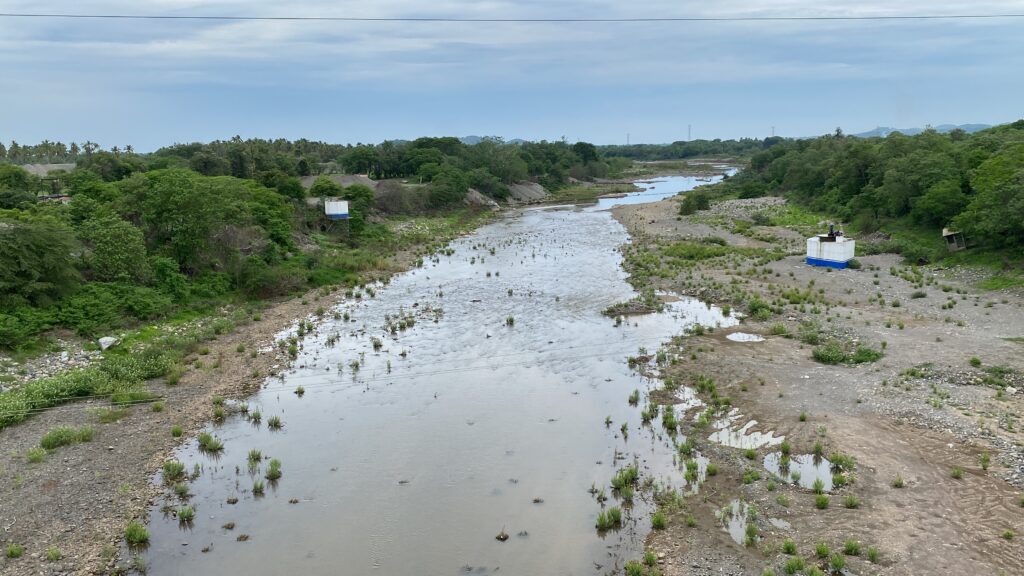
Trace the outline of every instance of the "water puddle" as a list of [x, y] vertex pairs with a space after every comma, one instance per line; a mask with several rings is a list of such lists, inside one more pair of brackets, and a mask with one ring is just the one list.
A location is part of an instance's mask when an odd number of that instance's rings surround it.
[[742, 332], [734, 332], [726, 335], [726, 339], [736, 342], [761, 342], [765, 340], [764, 336]]
[[806, 489], [814, 489], [816, 482], [820, 481], [822, 490], [826, 492], [832, 491], [834, 487], [832, 468], [831, 462], [826, 458], [808, 454], [791, 455], [788, 459], [780, 452], [773, 452], [764, 457], [764, 466], [767, 471], [787, 481]]
[[781, 444], [784, 440], [784, 436], [775, 436], [773, 431], [762, 432], [752, 430], [757, 424], [757, 420], [750, 420], [736, 428], [736, 423], [742, 418], [737, 409], [733, 408], [726, 417], [713, 422], [712, 426], [718, 429], [707, 438], [724, 446], [741, 449], [757, 449]]
[[680, 460], [680, 469], [684, 474], [682, 487], [686, 488], [686, 493], [692, 495], [699, 493], [700, 486], [707, 480], [707, 471], [710, 460], [698, 452], [695, 452], [691, 458], [684, 458]]
[[[628, 405], [629, 394], [658, 386], [629, 366], [626, 358], [652, 356], [662, 343], [696, 324], [730, 326], [737, 320], [698, 300], [684, 297], [667, 304], [663, 313], [631, 317], [619, 326], [600, 314], [605, 307], [637, 296], [625, 280], [618, 248], [629, 236], [609, 214], [593, 207], [583, 210], [534, 209], [488, 225], [383, 286], [365, 288], [316, 319], [279, 336], [296, 349], [295, 367], [272, 379], [221, 424], [207, 430], [225, 444], [217, 454], [201, 452], [193, 440], [174, 456], [199, 474], [182, 482], [187, 500], [169, 493], [151, 508], [151, 545], [145, 555], [151, 575], [244, 573], [374, 573], [383, 575], [430, 574], [604, 574], [641, 554], [652, 504], [637, 495], [631, 505], [612, 493], [610, 482], [617, 471], [635, 461], [642, 478], [693, 489], [706, 475], [707, 461], [696, 457], [696, 482], [688, 482], [670, 437], [658, 424], [643, 425], [640, 406]], [[613, 529], [598, 533], [594, 526], [602, 509], [590, 487], [606, 490], [604, 509], [620, 506], [623, 520]], [[187, 504], [196, 512], [187, 529], [162, 507], [172, 511]], [[280, 460], [280, 479], [268, 480], [271, 459]], [[685, 410], [700, 406], [695, 395], [684, 398]]]
[[755, 511], [748, 503], [738, 500], [733, 500], [716, 514], [723, 524], [723, 528], [737, 544], [745, 547], [749, 539], [755, 544], [759, 539], [756, 532], [756, 527], [752, 529]]
[[675, 405], [675, 409], [680, 417], [684, 417], [689, 411], [699, 408], [703, 408], [705, 404], [698, 396], [696, 390], [687, 386], [682, 386], [676, 391], [675, 396], [680, 402]]

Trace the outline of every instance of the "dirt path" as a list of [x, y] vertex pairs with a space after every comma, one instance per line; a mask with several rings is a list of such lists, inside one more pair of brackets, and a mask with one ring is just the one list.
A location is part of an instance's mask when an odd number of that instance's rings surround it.
[[[788, 481], [772, 480], [760, 461], [778, 448], [761, 448], [751, 460], [741, 450], [712, 445], [700, 431], [685, 430], [722, 470], [679, 510], [671, 509], [668, 529], [652, 533], [648, 543], [666, 575], [701, 574], [760, 575], [768, 567], [780, 575], [793, 556], [782, 551], [783, 539], [791, 538], [807, 566], [827, 567], [827, 559], [817, 559], [814, 548], [820, 541], [839, 552], [848, 539], [861, 542], [860, 555], [842, 557], [853, 574], [1024, 574], [1024, 485], [1024, 437], [1021, 426], [1024, 344], [1007, 339], [1024, 336], [1024, 299], [1020, 294], [980, 292], [967, 281], [971, 275], [949, 270], [919, 270], [933, 281], [914, 279], [894, 255], [861, 257], [862, 269], [831, 272], [805, 265], [798, 254], [756, 266], [749, 260], [722, 258], [701, 261], [671, 277], [643, 282], [656, 288], [714, 298], [738, 311], [753, 294], [783, 309], [760, 321], [748, 316], [739, 327], [694, 335], [673, 350], [681, 361], [661, 372], [679, 382], [694, 383], [698, 374], [710, 376], [743, 418], [757, 420], [754, 429], [785, 435], [795, 454], [808, 454], [821, 442], [825, 456], [836, 452], [852, 456], [857, 463], [850, 484], [831, 493], [827, 509], [816, 508], [815, 494]], [[676, 199], [615, 209], [614, 213], [635, 238], [630, 250], [649, 253], [669, 243], [715, 236], [736, 247], [777, 247], [799, 251], [803, 236], [782, 228], [756, 225], [741, 235], [731, 221], [748, 218], [775, 199], [730, 202], [690, 217], [678, 217]], [[813, 322], [823, 340], [831, 336], [885, 351], [878, 361], [854, 365], [817, 363], [798, 334]], [[747, 545], [737, 544], [724, 530], [719, 511], [735, 498], [755, 507], [758, 537]], [[798, 306], [786, 303], [787, 290], [816, 294], [816, 302]], [[764, 342], [734, 342], [725, 335], [739, 331], [763, 335]], [[740, 477], [748, 470], [759, 470], [761, 479], [745, 484]], [[992, 457], [987, 471], [980, 464], [983, 452]], [[869, 546], [878, 550], [877, 562], [867, 559]], [[856, 497], [857, 507], [845, 507], [848, 496]], [[685, 516], [692, 514], [696, 527], [687, 527]]]

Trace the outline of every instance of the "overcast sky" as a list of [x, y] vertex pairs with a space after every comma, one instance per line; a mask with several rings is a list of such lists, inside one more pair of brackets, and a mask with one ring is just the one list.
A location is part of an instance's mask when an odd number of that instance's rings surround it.
[[[129, 144], [144, 152], [169, 143], [241, 137], [302, 138], [354, 143], [432, 135], [495, 135], [507, 138], [583, 140], [604, 143], [661, 142], [685, 139], [690, 124], [693, 138], [763, 137], [768, 135], [813, 136], [836, 128], [855, 133], [879, 126], [909, 127], [945, 123], [1001, 123], [1024, 117], [1024, 19], [974, 21], [661, 23], [434, 23], [130, 21], [0, 18], [0, 140], [33, 143], [43, 140], [96, 141], [105, 147]], [[200, 0], [0, 0], [0, 12], [47, 12], [216, 15], [506, 18], [974, 14], [1024, 12], [1021, 0], [862, 0], [822, 1], [556, 0], [338, 0], [334, 1]]]

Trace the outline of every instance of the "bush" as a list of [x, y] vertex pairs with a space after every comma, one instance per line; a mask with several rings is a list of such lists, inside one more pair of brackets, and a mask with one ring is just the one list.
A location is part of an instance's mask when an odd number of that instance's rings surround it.
[[24, 547], [16, 543], [12, 543], [7, 545], [5, 552], [6, 557], [10, 559], [15, 559], [19, 558], [23, 555], [24, 551]]
[[21, 306], [0, 313], [0, 348], [16, 349], [32, 342], [36, 336], [52, 327], [57, 321], [56, 311], [51, 308], [36, 308], [25, 306]]
[[97, 220], [91, 220], [82, 226], [82, 238], [92, 248], [86, 259], [94, 278], [101, 281], [118, 282], [146, 282], [150, 276], [142, 231], [130, 223], [115, 217], [110, 217]]
[[815, 348], [812, 352], [812, 356], [817, 361], [826, 364], [839, 364], [845, 362], [846, 358], [845, 352], [840, 344], [836, 340], [831, 340], [823, 346]]
[[652, 517], [652, 527], [657, 530], [662, 530], [666, 528], [667, 524], [667, 520], [664, 514], [660, 511], [655, 513]]
[[755, 319], [763, 321], [769, 319], [773, 313], [770, 305], [759, 297], [753, 297], [747, 304], [748, 311]]
[[144, 544], [149, 541], [149, 534], [145, 527], [140, 523], [136, 521], [132, 521], [125, 527], [125, 538], [129, 545], [136, 546]]
[[832, 339], [825, 344], [812, 350], [812, 356], [817, 361], [826, 364], [835, 364], [846, 363], [850, 364], [867, 363], [876, 361], [883, 356], [882, 352], [870, 348], [862, 345], [857, 345], [852, 353], [847, 351], [846, 347], [836, 340]]
[[92, 440], [94, 431], [89, 427], [84, 427], [77, 429], [66, 427], [58, 427], [46, 433], [40, 441], [40, 446], [47, 450], [53, 450], [59, 447], [74, 444], [80, 442], [87, 442]]

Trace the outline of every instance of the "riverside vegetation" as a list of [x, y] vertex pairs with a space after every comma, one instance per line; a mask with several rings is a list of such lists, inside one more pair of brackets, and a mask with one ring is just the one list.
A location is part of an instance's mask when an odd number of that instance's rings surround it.
[[[866, 574], [954, 572], [1012, 573], [1021, 548], [1013, 541], [1024, 477], [1019, 424], [1022, 372], [1018, 333], [1024, 327], [1019, 222], [996, 222], [1005, 212], [980, 206], [1024, 201], [1022, 163], [1015, 159], [1024, 131], [1020, 122], [979, 133], [860, 139], [835, 134], [814, 140], [780, 142], [754, 154], [750, 168], [722, 183], [654, 204], [616, 208], [613, 213], [629, 230], [633, 241], [622, 248], [625, 267], [636, 290], [697, 296], [741, 314], [742, 330], [764, 338], [748, 343], [729, 340], [733, 328], [699, 326], [634, 365], [661, 384], [645, 393], [652, 403], [643, 412], [671, 414], [670, 425], [687, 439], [678, 449], [689, 474], [691, 453], [715, 460], [718, 472], [695, 491], [668, 484], [653, 488], [663, 528], [647, 537], [647, 552], [657, 553], [659, 573], [823, 574], [847, 570]], [[829, 220], [846, 220], [858, 241], [858, 260], [841, 273], [803, 264], [803, 239], [822, 230]], [[937, 217], [929, 211], [930, 178], [936, 165], [950, 166], [963, 194], [958, 209]], [[915, 545], [914, 535], [935, 502], [949, 502], [956, 516], [930, 523], [930, 537], [936, 545], [966, 547], [934, 559]], [[778, 449], [723, 445], [723, 434], [708, 435], [708, 426], [738, 435], [770, 433], [779, 438]], [[948, 254], [939, 230], [950, 224], [968, 233], [971, 249]], [[836, 184], [846, 176], [864, 177], [846, 198]], [[902, 209], [895, 202], [896, 189], [908, 180], [917, 183], [902, 190], [910, 199]], [[737, 507], [727, 502], [743, 502], [745, 525], [735, 521]], [[692, 392], [705, 404], [694, 413]], [[654, 573], [634, 562], [637, 574]], [[852, 153], [863, 162], [854, 168]]]
[[[469, 147], [455, 138], [423, 138], [410, 142], [351, 147], [301, 141], [234, 140], [171, 146], [149, 154], [136, 154], [131, 148], [102, 150], [92, 142], [82, 146], [48, 142], [35, 146], [10, 145], [0, 153], [0, 348], [25, 358], [50, 349], [52, 330], [70, 330], [87, 339], [157, 321], [180, 326], [208, 316], [207, 328], [168, 335], [144, 328], [131, 337], [133, 349], [112, 349], [90, 367], [23, 384], [0, 396], [0, 429], [40, 410], [76, 397], [108, 396], [123, 405], [154, 400], [140, 386], [146, 380], [165, 375], [172, 384], [181, 377], [181, 358], [201, 348], [203, 342], [258, 318], [263, 301], [320, 287], [357, 284], [369, 278], [385, 276], [394, 269], [387, 259], [400, 250], [437, 247], [439, 242], [475, 225], [486, 215], [463, 202], [470, 187], [498, 200], [508, 197], [508, 184], [530, 178], [554, 190], [568, 185], [569, 179], [603, 176], [627, 161], [606, 160], [588, 143], [545, 142], [511, 145], [490, 139]], [[335, 170], [387, 178], [376, 192], [366, 185], [342, 186], [322, 176], [305, 188], [298, 178]], [[351, 219], [332, 227], [320, 207], [306, 197], [339, 196], [349, 201]], [[9, 162], [73, 160], [77, 167], [40, 178]], [[71, 197], [68, 203], [37, 201], [41, 194], [59, 193]], [[228, 315], [217, 313], [226, 306], [235, 309]]]

